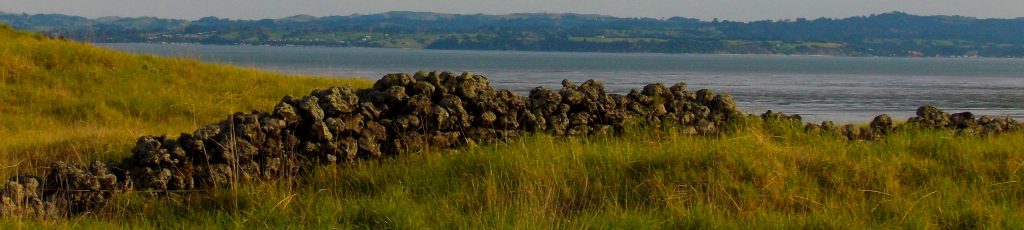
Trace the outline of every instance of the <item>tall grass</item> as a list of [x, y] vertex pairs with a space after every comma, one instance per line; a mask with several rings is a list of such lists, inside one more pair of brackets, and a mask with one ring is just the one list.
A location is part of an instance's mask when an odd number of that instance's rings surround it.
[[891, 228], [932, 229], [1016, 228], [1024, 225], [1024, 187], [1018, 182], [1024, 179], [1024, 150], [1020, 145], [1024, 133], [985, 137], [958, 136], [944, 131], [915, 130], [898, 132], [881, 141], [847, 141], [834, 135], [813, 136], [800, 132], [796, 125], [765, 123], [755, 120], [743, 123], [735, 133], [715, 137], [692, 137], [672, 130], [646, 129], [616, 137], [559, 138], [538, 134], [502, 143], [455, 150], [420, 151], [382, 160], [369, 160], [350, 165], [320, 167], [307, 177], [244, 185], [235, 189], [160, 197], [137, 194], [122, 196], [112, 206], [91, 215], [66, 221], [16, 223], [54, 227], [120, 225], [161, 228], [220, 227], [245, 228], [285, 228], [299, 225], [310, 228], [583, 228], [658, 228], [681, 229], [704, 228], [813, 228], [836, 229]]
[[[541, 133], [501, 143], [454, 150], [422, 150], [387, 159], [316, 168], [308, 176], [260, 182], [203, 192], [156, 196], [140, 193], [125, 193], [104, 209], [71, 219], [43, 220], [6, 217], [0, 220], [0, 228], [48, 227], [59, 228], [392, 228], [405, 229], [428, 228], [666, 228], [670, 229], [737, 228], [775, 229], [792, 228], [849, 229], [880, 228], [941, 229], [1018, 228], [1024, 224], [1024, 150], [1024, 132], [982, 137], [931, 130], [903, 130], [877, 141], [847, 141], [836, 135], [807, 135], [798, 124], [764, 122], [754, 119], [739, 121], [727, 135], [708, 137], [685, 136], [672, 129], [644, 128], [619, 136], [556, 138]], [[123, 157], [138, 135], [190, 131], [198, 124], [219, 120], [232, 112], [258, 108], [268, 109], [283, 94], [305, 94], [312, 88], [344, 84], [366, 86], [367, 82], [288, 76], [184, 60], [124, 54], [72, 42], [54, 40], [0, 28], [0, 125], [0, 159], [5, 166], [15, 163], [38, 164], [53, 159], [69, 160]], [[7, 175], [25, 167], [3, 168]]]

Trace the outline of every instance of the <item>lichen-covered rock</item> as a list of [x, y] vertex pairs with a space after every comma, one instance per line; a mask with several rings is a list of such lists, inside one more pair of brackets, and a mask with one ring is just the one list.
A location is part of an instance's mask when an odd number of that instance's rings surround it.
[[696, 92], [696, 101], [702, 103], [710, 103], [714, 99], [715, 95], [711, 90], [707, 89], [701, 89]]
[[1020, 123], [1009, 117], [1001, 118], [996, 118], [992, 116], [985, 115], [978, 119], [977, 124], [981, 129], [981, 134], [996, 134], [1004, 132], [1018, 131], [1024, 129], [1024, 124]]
[[881, 115], [877, 116], [871, 121], [870, 126], [873, 131], [878, 132], [882, 134], [886, 134], [890, 132], [890, 131], [894, 129], [894, 125], [892, 119], [886, 113]]
[[321, 121], [314, 121], [310, 127], [309, 133], [312, 140], [321, 142], [330, 141], [334, 139], [333, 135], [325, 122]]
[[562, 101], [562, 96], [558, 93], [552, 90], [541, 87], [538, 87], [531, 90], [529, 95], [530, 109], [533, 111], [539, 112], [542, 115], [546, 116], [554, 113], [558, 108]]
[[362, 152], [364, 156], [373, 157], [379, 157], [383, 155], [381, 148], [381, 143], [387, 140], [387, 136], [388, 134], [384, 126], [377, 122], [372, 121], [366, 123], [366, 126], [358, 140], [359, 151]]
[[823, 131], [833, 131], [833, 132], [837, 130], [837, 128], [834, 123], [835, 122], [829, 121], [822, 121], [820, 126]]
[[771, 120], [778, 121], [790, 121], [799, 122], [803, 119], [800, 115], [796, 114], [792, 115], [788, 115], [784, 113], [780, 112], [774, 112], [770, 110], [769, 110], [759, 116], [764, 120], [767, 121]]
[[119, 182], [118, 177], [111, 173], [108, 165], [100, 162], [95, 162], [88, 166], [79, 166], [67, 164], [59, 161], [51, 165], [50, 171], [46, 179], [45, 189], [49, 192], [44, 192], [48, 201], [52, 201], [56, 207], [74, 213], [85, 211], [107, 204], [115, 193], [124, 189], [124, 184]]
[[955, 113], [950, 115], [949, 119], [950, 125], [958, 129], [968, 129], [977, 126], [977, 122], [976, 122], [974, 114], [969, 112], [963, 112], [959, 113]]
[[0, 190], [0, 216], [6, 216], [17, 215], [25, 217], [31, 217], [44, 218], [59, 215], [61, 210], [54, 206], [53, 202], [44, 202], [44, 187], [41, 183], [41, 179], [31, 176], [20, 176], [12, 178], [6, 182]]
[[384, 76], [374, 84], [373, 89], [379, 91], [383, 91], [396, 86], [403, 87], [411, 84], [416, 80], [407, 74], [403, 73], [394, 73], [392, 74], [388, 74]]
[[293, 124], [297, 123], [301, 121], [301, 117], [298, 112], [298, 109], [291, 103], [290, 96], [284, 99], [274, 107], [273, 113], [276, 118], [281, 119], [287, 123], [285, 124]]
[[643, 89], [641, 93], [642, 94], [646, 96], [657, 98], [668, 97], [672, 96], [670, 92], [663, 84], [659, 83], [655, 83], [657, 84], [652, 84], [646, 85]]
[[406, 93], [405, 87], [401, 86], [393, 86], [383, 91], [376, 93], [379, 97], [379, 99], [375, 101], [380, 101], [386, 103], [387, 105], [398, 104], [405, 101], [409, 97]]
[[476, 123], [478, 127], [488, 128], [493, 127], [498, 118], [496, 114], [492, 112], [488, 111], [477, 116], [477, 121]]
[[687, 84], [684, 82], [678, 82], [669, 88], [670, 92], [678, 96], [685, 95], [686, 90], [687, 88]]
[[824, 131], [823, 130], [821, 125], [811, 123], [807, 123], [804, 127], [804, 131], [811, 134], [819, 134]]
[[588, 99], [593, 100], [597, 100], [603, 96], [606, 96], [605, 91], [605, 87], [603, 83], [599, 81], [593, 80], [588, 80], [579, 86], [577, 90], [585, 95]]
[[842, 128], [843, 134], [846, 137], [850, 140], [856, 140], [861, 139], [862, 135], [862, 130], [861, 128], [857, 126], [852, 124], [847, 124], [849, 125], [846, 125]]
[[480, 75], [473, 75], [467, 72], [459, 76], [442, 81], [450, 91], [455, 93], [459, 96], [470, 100], [475, 99], [483, 92], [489, 89], [489, 83], [487, 79]]
[[332, 87], [326, 90], [315, 90], [312, 94], [317, 97], [321, 107], [325, 112], [327, 116], [336, 117], [350, 113], [354, 111], [359, 102], [359, 99], [354, 90], [346, 86], [344, 87]]
[[325, 112], [323, 110], [319, 105], [319, 98], [312, 96], [306, 96], [301, 99], [298, 105], [298, 109], [300, 110], [300, 113], [304, 119], [308, 119], [314, 121], [319, 120], [323, 120], [325, 116]]
[[944, 128], [950, 125], [950, 121], [949, 114], [936, 107], [932, 105], [927, 105], [919, 108], [916, 113], [917, 116], [909, 119], [908, 123], [914, 124], [922, 127], [937, 128]]

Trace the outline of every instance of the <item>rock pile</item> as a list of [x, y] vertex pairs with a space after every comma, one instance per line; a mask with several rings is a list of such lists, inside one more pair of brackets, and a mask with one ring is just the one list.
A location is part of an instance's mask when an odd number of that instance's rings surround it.
[[907, 124], [919, 127], [938, 129], [947, 129], [965, 133], [994, 134], [1024, 129], [1024, 124], [1019, 123], [1010, 117], [999, 118], [987, 115], [977, 117], [973, 114], [969, 112], [965, 112], [949, 114], [934, 106], [930, 105], [926, 105], [919, 108], [916, 113], [916, 117], [910, 118]]
[[[889, 115], [883, 114], [875, 117], [866, 128], [850, 124], [839, 128], [835, 126], [833, 122], [827, 121], [817, 124], [809, 123], [804, 126], [808, 133], [816, 133], [832, 132], [843, 136], [850, 140], [874, 140], [885, 136], [896, 130], [903, 128], [920, 128], [950, 130], [958, 133], [987, 135], [1013, 131], [1024, 130], [1024, 124], [1017, 122], [1010, 117], [1000, 118], [986, 115], [977, 118], [970, 112], [955, 113], [951, 115], [932, 105], [926, 105], [918, 108], [915, 117], [909, 118], [905, 124], [897, 126]], [[799, 115], [788, 116], [782, 113], [774, 113], [769, 111], [760, 116], [765, 120], [783, 120], [800, 122]]]
[[79, 213], [101, 207], [118, 193], [129, 190], [157, 192], [168, 192], [214, 188], [241, 181], [276, 179], [301, 174], [308, 166], [348, 162], [361, 158], [374, 158], [427, 148], [449, 148], [470, 144], [492, 142], [531, 133], [541, 132], [561, 136], [572, 136], [617, 133], [634, 123], [641, 125], [675, 125], [692, 134], [712, 134], [720, 132], [724, 124], [741, 115], [729, 94], [716, 94], [709, 90], [687, 91], [685, 82], [672, 85], [652, 84], [624, 95], [606, 93], [602, 82], [590, 80], [579, 85], [564, 80], [560, 91], [537, 87], [526, 98], [507, 90], [496, 90], [490, 86], [487, 77], [465, 73], [458, 75], [447, 72], [419, 72], [415, 74], [387, 74], [370, 89], [357, 90], [346, 87], [335, 87], [316, 91], [300, 98], [287, 96], [269, 112], [257, 111], [233, 114], [228, 119], [173, 138], [166, 136], [146, 136], [139, 138], [129, 158], [117, 163], [108, 164], [97, 162], [85, 167], [56, 162], [44, 179], [26, 176], [13, 177], [0, 191], [0, 215], [55, 215]]
[[766, 112], [760, 115], [760, 117], [764, 120], [769, 121], [767, 120], [785, 121], [800, 122], [802, 121], [802, 117], [800, 115], [796, 114], [792, 115], [788, 115], [782, 112], [774, 112], [771, 110], [767, 110]]

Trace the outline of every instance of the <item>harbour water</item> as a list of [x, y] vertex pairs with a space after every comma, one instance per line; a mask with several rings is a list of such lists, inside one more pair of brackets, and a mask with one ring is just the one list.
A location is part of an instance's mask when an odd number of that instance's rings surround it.
[[931, 103], [950, 112], [969, 111], [979, 114], [1024, 118], [1024, 59], [908, 58], [741, 55], [568, 53], [562, 52], [475, 51], [360, 48], [229, 46], [169, 44], [97, 44], [125, 51], [166, 56], [187, 57], [283, 72], [343, 77], [355, 76], [375, 79], [387, 73], [424, 70], [467, 71], [486, 75], [494, 87], [510, 89], [525, 95], [530, 89], [540, 86], [559, 89], [562, 78], [580, 82], [590, 79], [602, 80], [611, 92], [621, 94], [650, 83], [662, 82], [670, 85], [677, 82], [686, 82], [691, 90], [706, 88], [719, 92], [731, 93], [743, 111], [759, 114], [767, 110], [798, 114], [811, 121], [866, 122], [876, 115], [885, 113], [901, 119], [913, 116], [917, 107]]

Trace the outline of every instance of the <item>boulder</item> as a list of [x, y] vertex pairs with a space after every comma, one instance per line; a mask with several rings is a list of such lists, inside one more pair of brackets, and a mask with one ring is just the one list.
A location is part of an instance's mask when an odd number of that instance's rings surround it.
[[488, 111], [487, 111], [478, 116], [477, 117], [476, 123], [478, 127], [487, 128], [493, 127], [498, 118], [496, 114], [492, 112]]
[[949, 114], [936, 107], [932, 105], [924, 105], [926, 106], [919, 107], [916, 113], [917, 116], [909, 119], [907, 122], [921, 127], [936, 128], [944, 128], [950, 125], [950, 121]]
[[951, 125], [958, 129], [962, 129], [971, 128], [977, 125], [974, 114], [967, 112], [963, 112], [959, 113], [955, 113], [950, 115], [949, 119], [950, 125]]
[[701, 89], [696, 92], [696, 100], [698, 103], [705, 104], [709, 104], [714, 101], [715, 95], [711, 90], [707, 89]]
[[[277, 118], [285, 121], [287, 125], [295, 124], [301, 121], [301, 116], [298, 112], [298, 109], [294, 105], [290, 103], [290, 97], [286, 97], [274, 107], [273, 115]], [[207, 137], [203, 139], [208, 139]]]
[[877, 116], [871, 121], [870, 126], [873, 131], [883, 133], [881, 134], [886, 134], [892, 130], [893, 130], [894, 126], [892, 119], [886, 114], [881, 115]]
[[811, 123], [807, 123], [804, 127], [804, 131], [811, 134], [820, 134], [823, 130], [822, 126], [820, 125]]
[[592, 80], [588, 80], [582, 84], [578, 87], [578, 91], [584, 94], [588, 99], [592, 100], [596, 100], [600, 98], [605, 95], [605, 87], [603, 82]]
[[314, 95], [318, 98], [319, 105], [324, 110], [326, 115], [332, 117], [340, 116], [351, 113], [356, 110], [359, 100], [354, 90], [346, 86], [344, 87], [332, 87], [326, 90], [317, 90], [312, 93]]
[[837, 130], [837, 126], [835, 126], [834, 122], [830, 121], [822, 121], [820, 126], [823, 131], [830, 132], [834, 132]]
[[[88, 166], [73, 165], [58, 161], [51, 165], [49, 174], [46, 179], [45, 189], [50, 190], [47, 200], [55, 201], [54, 205], [61, 210], [66, 210], [72, 213], [76, 213], [90, 210], [107, 204], [110, 200], [115, 191], [119, 191], [124, 189], [123, 184], [119, 183], [118, 177], [110, 172], [108, 165], [101, 162], [95, 162]], [[31, 186], [26, 186], [26, 192], [33, 186], [37, 187], [37, 183]]]
[[843, 135], [847, 137], [848, 140], [856, 140], [861, 139], [862, 133], [862, 129], [852, 124], [848, 124], [843, 127]]
[[319, 105], [319, 99], [314, 96], [304, 96], [297, 106], [303, 118], [304, 119], [308, 119], [312, 121], [323, 120], [325, 116], [325, 112], [323, 110]]
[[803, 118], [799, 115], [788, 115], [784, 113], [780, 112], [774, 112], [770, 110], [769, 110], [759, 116], [764, 120], [767, 121], [789, 121], [800, 122]]
[[312, 140], [322, 142], [330, 141], [334, 138], [332, 133], [328, 126], [325, 122], [321, 121], [314, 121], [311, 125], [309, 132]]
[[656, 84], [652, 84], [646, 85], [641, 93], [642, 95], [657, 98], [667, 97], [671, 97], [671, 93], [670, 92], [663, 84], [659, 83], [654, 83]]
[[395, 86], [404, 87], [413, 83], [415, 79], [407, 74], [403, 73], [394, 73], [392, 74], [388, 74], [383, 77], [374, 84], [373, 88], [374, 90], [383, 91]]
[[55, 217], [61, 214], [61, 210], [56, 207], [53, 202], [44, 202], [44, 187], [39, 178], [28, 176], [16, 176], [7, 181], [0, 190], [0, 216], [19, 215], [23, 217], [33, 217], [40, 218]]
[[673, 92], [674, 95], [685, 95], [684, 91], [685, 92], [687, 88], [687, 84], [684, 82], [678, 82], [669, 88], [670, 92]]

